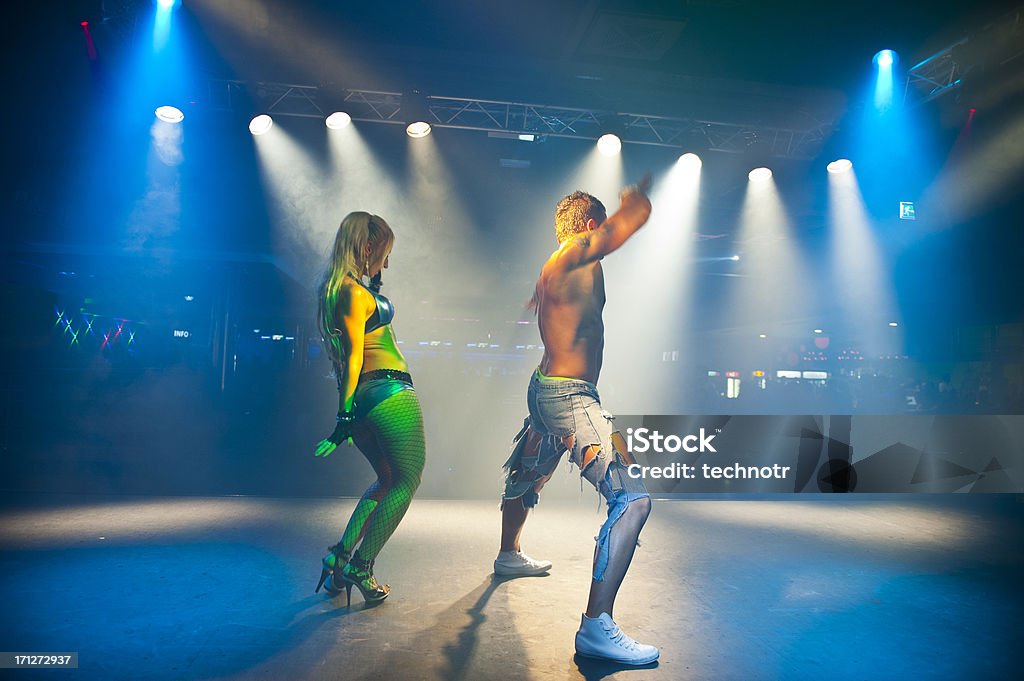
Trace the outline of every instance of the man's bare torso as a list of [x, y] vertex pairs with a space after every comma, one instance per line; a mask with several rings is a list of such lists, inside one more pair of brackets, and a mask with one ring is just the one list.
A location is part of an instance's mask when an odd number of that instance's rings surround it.
[[544, 264], [535, 292], [541, 337], [546, 349], [539, 369], [544, 375], [581, 379], [596, 384], [601, 370], [604, 340], [602, 313], [605, 302], [604, 278], [600, 260], [618, 248], [648, 220], [652, 205], [646, 195], [651, 183], [650, 176], [645, 176], [639, 183], [622, 190], [619, 210], [598, 225], [595, 217], [588, 218], [584, 225], [575, 225], [576, 235], [564, 241]]
[[601, 370], [604, 340], [602, 312], [605, 302], [604, 278], [600, 261], [565, 272], [551, 265], [560, 253], [556, 251], [546, 262], [537, 285], [539, 329], [545, 350], [540, 366], [541, 372], [546, 375], [581, 379], [596, 384]]

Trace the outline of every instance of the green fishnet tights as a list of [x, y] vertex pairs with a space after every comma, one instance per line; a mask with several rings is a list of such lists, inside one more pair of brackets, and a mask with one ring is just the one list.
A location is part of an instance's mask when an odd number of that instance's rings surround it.
[[422, 414], [415, 391], [407, 390], [396, 393], [374, 407], [360, 423], [353, 441], [370, 463], [378, 477], [361, 497], [347, 525], [340, 542], [340, 549], [349, 552], [360, 542], [356, 557], [366, 561], [374, 560], [404, 516], [420, 483], [425, 460], [425, 440]]

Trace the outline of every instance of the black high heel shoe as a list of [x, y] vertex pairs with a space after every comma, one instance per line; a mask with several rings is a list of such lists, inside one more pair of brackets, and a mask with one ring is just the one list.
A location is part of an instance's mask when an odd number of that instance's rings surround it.
[[323, 587], [328, 594], [333, 597], [339, 595], [343, 587], [339, 586], [335, 580], [335, 576], [341, 578], [342, 571], [348, 562], [350, 557], [349, 553], [341, 550], [340, 543], [328, 548], [328, 554], [322, 559], [322, 570], [320, 578], [314, 593], [317, 593]]
[[390, 592], [389, 586], [379, 584], [373, 574], [373, 561], [367, 561], [356, 558], [352, 558], [345, 566], [341, 573], [341, 579], [346, 591], [347, 600], [346, 607], [350, 607], [352, 586], [358, 588], [367, 605], [375, 605], [387, 598]]

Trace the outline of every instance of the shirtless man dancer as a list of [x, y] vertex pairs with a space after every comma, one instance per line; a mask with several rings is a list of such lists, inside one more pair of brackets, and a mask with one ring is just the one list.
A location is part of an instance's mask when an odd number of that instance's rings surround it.
[[617, 249], [647, 222], [652, 207], [646, 194], [651, 182], [647, 176], [638, 185], [626, 188], [620, 196], [620, 209], [609, 218], [600, 200], [579, 190], [561, 200], [555, 210], [555, 225], [559, 246], [542, 267], [531, 305], [535, 307], [545, 354], [531, 380], [527, 397], [530, 416], [515, 440], [511, 457], [506, 463], [508, 473], [502, 506], [502, 542], [493, 570], [497, 576], [517, 576], [546, 573], [552, 563], [531, 559], [520, 551], [519, 538], [529, 510], [537, 503], [539, 492], [566, 451], [587, 479], [607, 501], [608, 516], [598, 536], [588, 605], [574, 643], [578, 654], [637, 666], [655, 661], [660, 653], [656, 647], [639, 643], [624, 634], [612, 619], [614, 600], [636, 549], [638, 536], [651, 511], [651, 500], [641, 480], [627, 476], [625, 464], [629, 454], [614, 447], [611, 415], [602, 410], [596, 386], [602, 365], [604, 338], [602, 312], [606, 297], [601, 259]]

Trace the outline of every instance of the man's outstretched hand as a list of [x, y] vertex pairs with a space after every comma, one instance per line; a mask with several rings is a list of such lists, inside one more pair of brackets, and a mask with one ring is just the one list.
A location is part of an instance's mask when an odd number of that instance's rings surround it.
[[648, 173], [638, 182], [632, 185], [625, 187], [621, 193], [620, 200], [624, 201], [627, 195], [633, 194], [646, 196], [649, 191], [652, 184], [652, 177], [650, 173]]
[[639, 215], [639, 224], [642, 225], [647, 219], [651, 210], [651, 202], [647, 195], [652, 183], [651, 175], [648, 172], [638, 183], [625, 187], [620, 194], [620, 209], [632, 214], [634, 213]]

